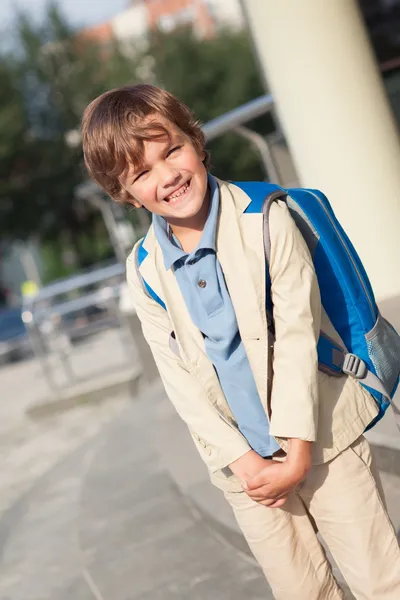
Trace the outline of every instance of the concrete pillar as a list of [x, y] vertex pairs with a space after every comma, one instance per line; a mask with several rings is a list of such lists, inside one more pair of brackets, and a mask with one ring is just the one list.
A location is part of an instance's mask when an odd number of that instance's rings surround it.
[[397, 127], [388, 102], [382, 81], [356, 0], [242, 0], [261, 65], [267, 78], [303, 186], [320, 188], [329, 198], [337, 215], [353, 242], [367, 269], [378, 299], [386, 298], [400, 294], [400, 145]]

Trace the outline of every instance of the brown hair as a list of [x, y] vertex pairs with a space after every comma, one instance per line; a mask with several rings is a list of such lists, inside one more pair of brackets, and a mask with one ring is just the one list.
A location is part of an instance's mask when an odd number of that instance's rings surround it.
[[[161, 123], [153, 122], [146, 125], [144, 118], [153, 115], [160, 115], [175, 125], [188, 137], [199, 154], [204, 152], [205, 138], [199, 123], [185, 104], [168, 92], [155, 86], [144, 84], [138, 84], [108, 91], [92, 101], [84, 111], [82, 121], [82, 138], [85, 164], [90, 176], [117, 202], [126, 202], [131, 195], [121, 186], [120, 177], [132, 163], [136, 169], [143, 159], [144, 141], [170, 137], [170, 133]], [[205, 153], [204, 165], [208, 167], [209, 155]]]

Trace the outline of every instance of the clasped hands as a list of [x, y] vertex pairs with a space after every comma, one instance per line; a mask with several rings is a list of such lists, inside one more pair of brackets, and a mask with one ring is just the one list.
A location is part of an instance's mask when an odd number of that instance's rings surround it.
[[280, 461], [272, 459], [264, 459], [252, 450], [230, 465], [231, 471], [241, 479], [243, 491], [253, 500], [269, 508], [278, 508], [284, 505], [290, 493], [294, 491], [305, 478], [311, 466], [311, 443], [296, 439], [290, 439], [288, 453], [284, 461]]
[[270, 459], [268, 460], [264, 459], [265, 465], [258, 474], [243, 481], [242, 482], [242, 488], [252, 500], [270, 508], [278, 508], [284, 505], [290, 493], [300, 484], [304, 477], [304, 471], [297, 469], [291, 463], [278, 461]]

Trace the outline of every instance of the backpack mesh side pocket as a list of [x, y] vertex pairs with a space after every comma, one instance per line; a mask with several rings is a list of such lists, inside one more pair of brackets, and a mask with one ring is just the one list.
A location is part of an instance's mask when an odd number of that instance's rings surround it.
[[391, 394], [396, 386], [400, 372], [400, 337], [390, 323], [379, 314], [373, 329], [365, 335], [369, 355], [378, 376], [388, 393]]

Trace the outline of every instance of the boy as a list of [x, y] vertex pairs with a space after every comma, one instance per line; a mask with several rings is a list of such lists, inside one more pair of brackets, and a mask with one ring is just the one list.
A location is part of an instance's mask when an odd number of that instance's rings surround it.
[[[338, 338], [321, 307], [317, 282], [309, 252], [284, 203], [273, 203], [270, 215], [271, 249], [270, 270], [275, 332], [273, 348], [269, 338], [266, 313], [266, 285], [262, 214], [243, 214], [251, 199], [236, 185], [217, 180], [207, 172], [208, 158], [201, 129], [186, 106], [166, 91], [145, 84], [113, 90], [92, 101], [83, 115], [83, 142], [86, 165], [90, 174], [114, 200], [150, 210], [154, 220], [144, 241], [137, 243], [127, 262], [127, 276], [141, 323], [168, 395], [186, 424], [215, 484], [223, 491], [278, 600], [337, 600], [343, 598], [314, 530], [319, 529], [357, 599], [400, 600], [400, 553], [395, 534], [385, 510], [378, 479], [373, 476], [369, 446], [362, 433], [378, 412], [374, 399], [351, 377], [333, 378], [318, 371], [316, 346], [322, 318], [325, 330]], [[160, 303], [145, 289], [144, 280], [152, 288]]]

